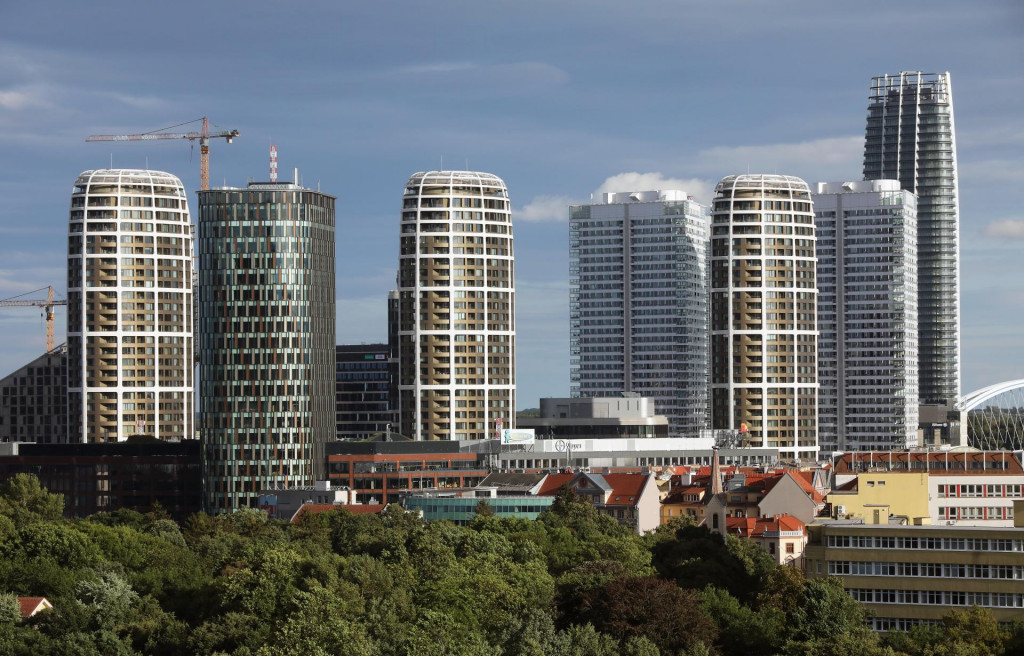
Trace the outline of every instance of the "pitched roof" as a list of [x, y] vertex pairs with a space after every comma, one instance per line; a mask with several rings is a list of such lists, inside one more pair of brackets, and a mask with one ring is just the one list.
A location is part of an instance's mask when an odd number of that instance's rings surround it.
[[23, 618], [31, 617], [43, 610], [52, 609], [52, 604], [44, 597], [17, 597], [19, 605], [20, 613]]
[[804, 523], [795, 517], [787, 514], [783, 514], [770, 517], [755, 518], [751, 517], [726, 517], [726, 532], [741, 537], [765, 537], [767, 533], [792, 532], [804, 532], [805, 527]]
[[612, 490], [607, 502], [608, 505], [635, 505], [643, 492], [646, 485], [651, 478], [651, 474], [605, 474], [604, 479], [611, 486]]

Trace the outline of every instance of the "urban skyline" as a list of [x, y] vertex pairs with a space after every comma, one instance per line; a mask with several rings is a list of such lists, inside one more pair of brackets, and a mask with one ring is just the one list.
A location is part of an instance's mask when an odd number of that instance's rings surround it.
[[[167, 170], [184, 179], [190, 199], [198, 185], [198, 155], [190, 158], [189, 143], [85, 145], [88, 133], [145, 132], [206, 114], [219, 126], [242, 130], [234, 144], [213, 144], [212, 182], [239, 184], [265, 161], [268, 143], [278, 143], [283, 171], [297, 165], [307, 172], [306, 184], [339, 196], [338, 343], [381, 341], [386, 329], [384, 296], [394, 283], [396, 203], [392, 190], [413, 171], [433, 167], [483, 169], [508, 181], [517, 236], [519, 365], [518, 406], [568, 391], [568, 307], [568, 276], [566, 258], [568, 203], [585, 202], [591, 192], [680, 187], [707, 204], [714, 180], [744, 170], [785, 172], [812, 182], [861, 179], [866, 94], [872, 77], [901, 70], [951, 71], [956, 87], [963, 265], [963, 391], [1022, 375], [1024, 348], [1016, 338], [1024, 301], [1015, 284], [1022, 225], [1020, 83], [1012, 62], [1019, 60], [1022, 10], [1016, 3], [988, 4], [983, 11], [942, 2], [914, 20], [921, 37], [904, 30], [911, 9], [879, 6], [869, 13], [850, 8], [736, 3], [670, 9], [651, 3], [626, 7], [545, 6], [543, 25], [535, 20], [541, 5], [468, 11], [466, 6], [412, 8], [385, 4], [372, 8], [306, 6], [285, 26], [271, 9], [208, 8], [208, 23], [191, 28], [186, 48], [145, 37], [152, 10], [124, 5], [88, 12], [68, 4], [44, 21], [34, 6], [4, 6], [0, 42], [7, 67], [0, 78], [7, 200], [0, 214], [6, 268], [0, 278], [0, 296], [7, 297], [51, 283], [60, 288], [67, 192], [55, 193], [83, 170], [113, 166]], [[3, 370], [12, 371], [40, 354], [43, 332], [38, 316], [29, 310], [6, 310], [0, 317], [8, 339], [0, 354]], [[783, 83], [745, 75], [755, 54], [799, 72]], [[265, 98], [260, 80], [281, 65], [289, 70], [281, 98]], [[629, 58], [593, 46], [612, 34], [631, 37]], [[831, 61], [808, 61], [807, 51], [831, 52]], [[438, 37], [454, 30], [465, 36], [456, 43]]]

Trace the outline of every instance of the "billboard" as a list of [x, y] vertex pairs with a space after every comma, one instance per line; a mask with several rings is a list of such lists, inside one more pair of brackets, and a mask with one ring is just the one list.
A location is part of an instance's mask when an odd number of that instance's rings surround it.
[[530, 445], [535, 443], [535, 429], [504, 429], [501, 433], [501, 445]]

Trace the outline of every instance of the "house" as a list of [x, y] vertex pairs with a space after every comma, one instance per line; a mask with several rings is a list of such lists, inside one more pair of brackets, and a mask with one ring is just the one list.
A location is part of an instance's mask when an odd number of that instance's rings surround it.
[[712, 532], [722, 533], [725, 529], [728, 518], [756, 518], [787, 514], [806, 524], [818, 516], [825, 506], [825, 497], [803, 476], [792, 470], [777, 472], [751, 474], [739, 473], [727, 481], [725, 491], [708, 497], [705, 523]]
[[780, 565], [786, 564], [801, 567], [803, 563], [803, 553], [808, 541], [804, 523], [790, 515], [783, 514], [770, 517], [753, 518], [749, 517], [726, 518], [726, 534], [752, 540], [757, 543], [772, 556], [776, 563]]
[[576, 494], [590, 501], [599, 512], [615, 519], [621, 524], [629, 526], [641, 534], [658, 527], [660, 520], [660, 506], [658, 490], [654, 474], [645, 473], [598, 474], [584, 473], [547, 474], [537, 494], [543, 496], [557, 496], [566, 484]]
[[17, 599], [22, 618], [30, 618], [41, 612], [53, 609], [53, 605], [44, 597], [18, 597]]

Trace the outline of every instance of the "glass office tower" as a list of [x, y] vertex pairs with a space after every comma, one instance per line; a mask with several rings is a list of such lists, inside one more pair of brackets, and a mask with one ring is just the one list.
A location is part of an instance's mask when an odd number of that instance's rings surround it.
[[221, 188], [199, 192], [199, 333], [200, 387], [205, 491], [208, 512], [229, 512], [243, 506], [255, 507], [259, 490], [307, 485], [324, 478], [324, 444], [335, 436], [335, 278], [334, 273], [335, 197], [289, 183], [250, 183], [247, 188]]
[[869, 101], [863, 171], [865, 180], [897, 179], [902, 188], [918, 195], [918, 285], [919, 391], [922, 404], [942, 404], [959, 398], [961, 373], [960, 338], [959, 215], [956, 152], [950, 73], [928, 74], [917, 72], [902, 72], [873, 78]]
[[709, 211], [682, 191], [646, 191], [604, 194], [602, 203], [570, 207], [570, 368], [571, 394], [575, 397], [610, 397], [632, 392], [655, 400], [656, 413], [668, 417], [670, 434], [696, 437], [700, 430], [708, 428], [708, 319], [707, 265], [709, 241]]
[[819, 348], [819, 442], [822, 452], [861, 450], [878, 451], [917, 446], [918, 412], [917, 268], [916, 197], [893, 180], [817, 183], [813, 197], [816, 227]]

